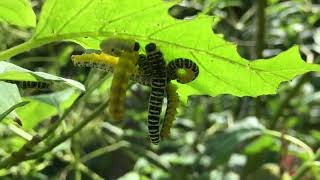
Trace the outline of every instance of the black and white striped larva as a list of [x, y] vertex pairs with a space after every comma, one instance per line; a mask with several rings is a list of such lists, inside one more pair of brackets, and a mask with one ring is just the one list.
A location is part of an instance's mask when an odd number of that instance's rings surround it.
[[158, 144], [160, 141], [160, 131], [159, 133], [160, 117], [165, 91], [167, 80], [166, 66], [162, 52], [160, 51], [154, 43], [150, 43], [146, 46], [146, 50], [147, 58], [148, 60], [151, 65], [152, 70], [151, 71], [151, 92], [149, 100], [148, 115], [148, 128], [150, 139], [153, 144]]
[[128, 83], [129, 79], [135, 70], [135, 66], [138, 60], [139, 56], [138, 57], [139, 44], [134, 41], [125, 39], [117, 38], [111, 38], [103, 41], [100, 45], [101, 49], [102, 49], [103, 53], [109, 54], [113, 56], [119, 57], [119, 60], [114, 69], [114, 73], [110, 90], [109, 111], [113, 119], [118, 120], [123, 119], [124, 115], [124, 108], [125, 110], [124, 104], [125, 100], [126, 92], [128, 88]]
[[3, 80], [6, 82], [10, 83], [15, 84], [19, 87], [23, 89], [48, 89], [50, 88], [52, 84], [51, 82], [39, 81], [27, 81], [11, 80]]
[[174, 60], [169, 62], [167, 66], [167, 72], [169, 81], [170, 80], [178, 80], [176, 81], [183, 84], [188, 83], [196, 79], [199, 74], [199, 69], [196, 63], [195, 64], [192, 60], [184, 58], [178, 58]]
[[179, 96], [177, 92], [177, 86], [172, 83], [168, 83], [167, 88], [166, 86], [167, 100], [167, 106], [165, 116], [162, 125], [160, 135], [162, 139], [168, 138], [170, 134], [170, 130], [173, 124], [173, 122], [175, 119], [177, 112], [177, 108], [179, 104]]
[[138, 66], [133, 74], [130, 79], [131, 80], [136, 83], [138, 83], [147, 86], [151, 86], [151, 78], [152, 70], [151, 65], [147, 58], [144, 54], [140, 54], [139, 57], [137, 64]]

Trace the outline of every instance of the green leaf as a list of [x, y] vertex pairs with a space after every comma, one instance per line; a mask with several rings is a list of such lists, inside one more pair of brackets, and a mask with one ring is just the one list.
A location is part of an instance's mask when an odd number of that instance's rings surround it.
[[233, 126], [227, 129], [223, 132], [219, 134], [216, 134], [208, 138], [206, 142], [206, 152], [204, 152], [212, 157], [213, 157], [214, 163], [214, 164], [218, 164], [225, 163], [236, 148], [238, 146], [248, 140], [258, 136], [262, 134], [263, 132], [264, 127], [260, 124], [256, 118], [248, 118], [246, 119], [238, 122]]
[[36, 16], [29, 1], [30, 0], [3, 0], [1, 1], [0, 2], [0, 21], [2, 21], [6, 22], [10, 24], [16, 25], [24, 27], [35, 27], [36, 25]]
[[139, 0], [135, 1], [127, 0], [116, 1], [110, 0], [101, 1], [83, 0], [47, 0], [42, 10], [39, 23], [32, 39], [24, 44], [4, 52], [0, 54], [0, 59], [7, 58], [17, 53], [55, 41], [66, 40], [77, 42], [86, 48], [99, 48], [99, 44], [102, 39], [114, 35], [126, 38], [132, 38], [144, 45], [149, 42], [154, 42], [160, 46], [164, 54], [167, 61], [182, 57], [194, 60], [198, 65], [200, 69], [200, 74], [196, 80], [187, 84], [178, 84], [179, 88], [178, 91], [182, 100], [186, 101], [188, 96], [193, 95], [201, 95], [206, 94], [212, 96], [223, 94], [229, 94], [237, 96], [251, 96], [255, 97], [260, 95], [275, 94], [280, 83], [291, 79], [298, 75], [302, 74], [309, 71], [320, 71], [320, 66], [306, 63], [301, 59], [297, 45], [273, 58], [266, 60], [248, 61], [240, 56], [237, 52], [237, 48], [235, 44], [225, 41], [222, 36], [213, 34], [212, 29], [212, 25], [216, 24], [217, 20], [213, 21], [211, 17], [200, 15], [193, 20], [176, 20], [168, 15], [167, 10], [174, 3], [166, 3], [159, 0]]
[[[12, 84], [0, 81], [0, 115], [4, 115], [8, 110], [17, 104], [19, 104], [22, 100], [18, 89], [17, 86]], [[6, 117], [10, 119], [14, 119], [17, 117], [18, 117], [15, 111], [16, 110], [10, 111], [11, 113], [6, 116]]]
[[252, 142], [247, 146], [245, 147], [244, 152], [244, 153], [248, 155], [257, 154], [262, 152], [266, 150], [267, 149], [271, 151], [278, 151], [280, 148], [276, 141], [271, 137], [262, 135], [263, 136], [261, 136]]
[[21, 107], [29, 103], [28, 101], [23, 101], [25, 102], [21, 102], [14, 105], [7, 110], [1, 114], [0, 115], [0, 123], [1, 121], [2, 120], [8, 115], [16, 109], [16, 108]]
[[28, 130], [30, 130], [43, 121], [48, 119], [53, 116], [59, 114], [63, 111], [63, 109], [70, 107], [70, 106], [74, 101], [79, 94], [78, 92], [73, 89], [69, 88], [62, 91], [60, 91], [53, 93], [34, 96], [26, 97], [23, 99], [30, 102], [29, 104], [25, 106], [18, 109], [17, 110], [18, 115], [21, 119], [23, 125], [23, 129]]
[[3, 80], [8, 80], [29, 81], [37, 81], [35, 82], [41, 81], [57, 83], [61, 83], [69, 85], [82, 91], [85, 91], [85, 86], [80, 83], [71, 79], [68, 79], [52, 75], [47, 73], [41, 72], [34, 72], [15, 65], [7, 62], [2, 61], [1, 63], [0, 61], [0, 81]]

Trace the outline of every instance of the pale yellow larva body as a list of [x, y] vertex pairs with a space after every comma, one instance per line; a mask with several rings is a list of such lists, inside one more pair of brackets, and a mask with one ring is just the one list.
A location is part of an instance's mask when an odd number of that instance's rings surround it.
[[135, 65], [137, 61], [137, 57], [138, 57], [136, 53], [131, 53], [123, 52], [116, 66], [115, 65], [114, 73], [110, 90], [109, 112], [113, 119], [118, 120], [119, 120], [123, 119], [125, 107], [124, 107], [126, 92], [128, 88], [128, 85], [129, 79], [132, 75], [135, 70]]
[[166, 88], [167, 98], [167, 107], [161, 130], [160, 135], [162, 139], [168, 138], [170, 134], [170, 131], [172, 127], [174, 121], [176, 117], [177, 112], [177, 108], [179, 104], [179, 97], [177, 91], [177, 86], [172, 83], [168, 83]]

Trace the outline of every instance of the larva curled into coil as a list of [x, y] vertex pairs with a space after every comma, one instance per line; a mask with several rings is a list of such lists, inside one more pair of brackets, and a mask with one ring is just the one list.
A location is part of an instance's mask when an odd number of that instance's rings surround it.
[[119, 57], [118, 62], [114, 68], [114, 73], [112, 81], [110, 90], [109, 111], [113, 119], [118, 120], [123, 119], [124, 115], [124, 108], [125, 110], [124, 104], [125, 100], [126, 92], [128, 88], [128, 83], [129, 79], [135, 70], [135, 66], [138, 60], [138, 55], [139, 45], [135, 41], [118, 38], [111, 38], [103, 41], [100, 45], [101, 49], [102, 49], [103, 53], [109, 54], [113, 56]]
[[167, 100], [167, 106], [165, 116], [162, 125], [160, 135], [162, 140], [163, 139], [168, 138], [170, 134], [170, 130], [173, 124], [173, 122], [175, 119], [177, 112], [177, 108], [179, 104], [179, 96], [177, 92], [177, 86], [172, 83], [168, 83], [167, 88], [166, 86]]
[[167, 72], [169, 81], [170, 80], [178, 80], [176, 81], [183, 84], [188, 83], [196, 79], [199, 74], [199, 69], [196, 63], [195, 64], [192, 60], [184, 58], [178, 58], [174, 60], [169, 62], [167, 66]]
[[166, 86], [167, 82], [167, 77], [166, 66], [162, 52], [157, 47], [154, 43], [150, 43], [146, 46], [146, 50], [147, 58], [148, 60], [151, 65], [151, 92], [149, 100], [148, 115], [148, 127], [149, 135], [150, 139], [153, 144], [158, 144], [160, 141], [160, 131], [159, 133], [160, 117], [165, 91]]
[[6, 82], [10, 83], [15, 84], [19, 87], [23, 89], [48, 89], [50, 88], [52, 84], [51, 82], [39, 81], [27, 81], [11, 80], [3, 80]]

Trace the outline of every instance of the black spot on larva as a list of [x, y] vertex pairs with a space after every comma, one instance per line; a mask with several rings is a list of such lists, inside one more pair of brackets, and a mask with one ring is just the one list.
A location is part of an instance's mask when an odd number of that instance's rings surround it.
[[134, 51], [139, 51], [140, 47], [140, 44], [137, 42], [135, 42], [134, 47]]
[[188, 7], [182, 6], [178, 4], [175, 5], [168, 9], [168, 13], [173, 17], [177, 19], [184, 19], [184, 18], [197, 15], [197, 14], [201, 11], [192, 7]]
[[156, 48], [156, 44], [154, 43], [149, 43], [148, 46], [147, 44], [145, 48], [147, 52], [151, 52], [155, 50]]

